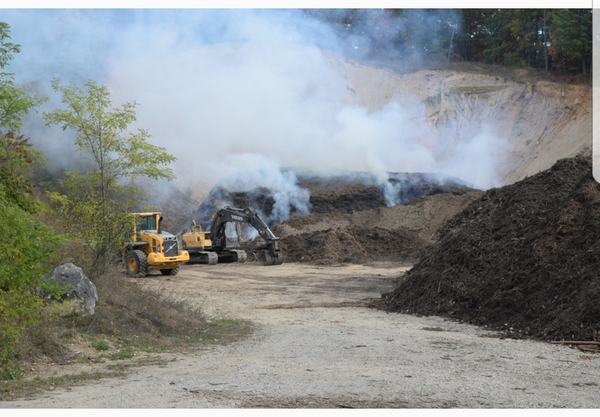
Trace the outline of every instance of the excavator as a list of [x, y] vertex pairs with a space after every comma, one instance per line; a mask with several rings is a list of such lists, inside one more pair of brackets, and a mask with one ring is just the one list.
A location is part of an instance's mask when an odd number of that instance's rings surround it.
[[245, 262], [247, 258], [246, 252], [241, 249], [241, 224], [248, 224], [255, 228], [260, 236], [264, 239], [265, 243], [257, 248], [253, 255], [262, 266], [279, 265], [283, 263], [283, 254], [279, 245], [279, 240], [256, 211], [252, 207], [239, 208], [227, 206], [218, 211], [213, 217], [213, 221], [210, 232], [201, 230], [202, 228], [196, 221], [192, 221], [191, 230], [182, 236], [182, 248], [190, 253], [190, 263], [197, 263], [213, 265], [217, 263], [240, 262]]

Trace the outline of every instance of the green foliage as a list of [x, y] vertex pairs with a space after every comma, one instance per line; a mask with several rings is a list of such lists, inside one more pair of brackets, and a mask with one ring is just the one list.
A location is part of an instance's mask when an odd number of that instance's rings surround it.
[[56, 295], [57, 288], [42, 280], [42, 276], [50, 270], [51, 262], [55, 256], [55, 250], [61, 239], [46, 225], [34, 219], [32, 215], [39, 209], [40, 205], [31, 195], [32, 188], [25, 175], [34, 161], [41, 159], [41, 152], [34, 149], [25, 137], [16, 133], [21, 126], [21, 118], [44, 100], [29, 96], [14, 85], [12, 74], [3, 71], [15, 54], [20, 51], [20, 46], [10, 42], [9, 25], [0, 21], [0, 127], [8, 129], [7, 133], [0, 135], [0, 212], [2, 216], [0, 223], [0, 253], [2, 257], [0, 264], [0, 378], [13, 379], [20, 377], [19, 368], [14, 362], [23, 326], [33, 323], [37, 320], [45, 303], [43, 291]]
[[93, 343], [93, 347], [98, 351], [104, 351], [109, 350], [109, 347], [107, 342], [103, 340], [100, 340]]
[[10, 130], [19, 131], [22, 125], [22, 118], [26, 115], [33, 109], [45, 101], [43, 98], [33, 97], [28, 95], [14, 84], [13, 74], [4, 71], [4, 69], [12, 59], [15, 54], [20, 52], [20, 46], [9, 41], [10, 39], [10, 27], [7, 23], [0, 22], [0, 127]]
[[27, 139], [23, 139], [24, 135], [16, 136], [12, 131], [0, 137], [0, 190], [3, 194], [6, 201], [16, 205], [28, 213], [36, 213], [39, 204], [31, 197], [32, 189], [30, 182], [25, 177], [25, 172], [29, 171], [30, 165], [41, 158], [41, 152], [33, 148]]
[[56, 79], [51, 83], [54, 90], [61, 93], [65, 108], [43, 113], [48, 125], [58, 125], [64, 130], [72, 130], [75, 134], [75, 143], [80, 153], [91, 158], [91, 168], [86, 172], [68, 172], [66, 180], [61, 183], [65, 192], [52, 194], [53, 201], [58, 204], [60, 212], [65, 222], [69, 236], [81, 245], [81, 249], [89, 254], [90, 264], [81, 266], [92, 280], [103, 273], [117, 250], [128, 219], [127, 209], [134, 203], [133, 198], [140, 195], [138, 188], [130, 185], [124, 185], [124, 181], [143, 176], [155, 179], [173, 179], [174, 175], [168, 165], [177, 159], [163, 148], [148, 143], [150, 136], [146, 130], [140, 129], [133, 133], [128, 132], [128, 126], [136, 120], [135, 103], [125, 103], [119, 107], [113, 107], [108, 88], [88, 81], [83, 89], [76, 86], [60, 86], [60, 80]]
[[592, 11], [583, 9], [558, 9], [553, 12], [553, 18], [550, 27], [553, 39], [552, 45], [549, 52], [552, 57], [556, 67], [567, 72], [574, 72], [579, 69], [584, 76], [587, 76], [587, 69], [592, 59]]
[[0, 21], [0, 69], [2, 69], [13, 59], [13, 55], [20, 52], [20, 45], [14, 44], [8, 41], [12, 38], [10, 38], [10, 26], [6, 23]]
[[31, 191], [31, 185], [24, 177], [24, 173], [33, 162], [41, 159], [41, 152], [34, 149], [23, 136], [15, 133], [20, 129], [22, 117], [44, 101], [43, 99], [31, 97], [14, 85], [13, 74], [3, 71], [15, 54], [20, 52], [20, 46], [10, 42], [10, 26], [0, 21], [0, 128], [8, 129], [6, 133], [0, 133], [0, 191], [7, 202], [14, 203], [27, 212], [32, 213], [36, 211], [36, 202], [30, 197]]
[[120, 107], [113, 108], [108, 87], [96, 85], [93, 81], [88, 81], [85, 85], [87, 92], [75, 86], [61, 86], [59, 79], [53, 79], [52, 88], [62, 94], [62, 102], [66, 105], [66, 109], [60, 109], [44, 114], [48, 125], [59, 125], [63, 130], [70, 129], [75, 132], [75, 143], [81, 153], [92, 157], [95, 167], [86, 174], [86, 181], [96, 185], [103, 200], [114, 198], [113, 192], [119, 192], [119, 182], [124, 179], [135, 179], [141, 175], [155, 179], [164, 178], [170, 180], [174, 178], [173, 171], [166, 166], [177, 159], [173, 156], [167, 153], [165, 149], [148, 143], [151, 136], [146, 130], [140, 129], [133, 133], [127, 131], [128, 126], [136, 120], [135, 108], [137, 103], [125, 103]]
[[[116, 260], [116, 253], [130, 220], [130, 215], [126, 212], [127, 204], [123, 205], [118, 202], [111, 200], [103, 201], [96, 189], [92, 188], [74, 188], [82, 184], [77, 180], [75, 184], [67, 185], [68, 195], [55, 192], [49, 193], [50, 199], [56, 206], [69, 239], [73, 242], [81, 253], [79, 264], [89, 278], [93, 280], [105, 272], [111, 263]], [[68, 180], [61, 184], [69, 184]]]
[[502, 64], [510, 66], [528, 66], [547, 70], [552, 69], [564, 74], [581, 72], [585, 75], [591, 61], [592, 41], [591, 9], [468, 9], [462, 11], [463, 23], [463, 31], [459, 40], [461, 55], [466, 60], [479, 60], [492, 64]]
[[16, 205], [7, 203], [0, 192], [0, 212], [3, 216], [0, 225], [0, 251], [3, 255], [0, 264], [0, 371], [7, 377], [17, 377], [13, 360], [17, 352], [15, 348], [24, 325], [32, 323], [37, 319], [45, 303], [39, 290], [43, 289], [52, 293], [57, 290], [40, 278], [50, 270], [50, 261], [54, 259], [55, 250], [61, 239], [47, 226], [33, 219], [31, 215]]
[[375, 56], [382, 51], [387, 55], [397, 51], [405, 61], [415, 57], [433, 62], [454, 59], [512, 66], [540, 68], [566, 74], [579, 72], [587, 74], [590, 68], [592, 45], [592, 9], [490, 9], [331, 9], [309, 9], [304, 12], [333, 26], [341, 37], [368, 39], [369, 49]]

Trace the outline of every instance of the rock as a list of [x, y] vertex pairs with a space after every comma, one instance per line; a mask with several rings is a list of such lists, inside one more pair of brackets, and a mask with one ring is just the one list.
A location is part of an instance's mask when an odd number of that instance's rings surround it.
[[95, 306], [98, 300], [97, 290], [95, 286], [87, 276], [83, 273], [82, 269], [70, 263], [55, 268], [52, 272], [42, 278], [47, 281], [56, 283], [65, 288], [65, 292], [61, 296], [62, 301], [74, 302], [86, 314], [94, 314]]

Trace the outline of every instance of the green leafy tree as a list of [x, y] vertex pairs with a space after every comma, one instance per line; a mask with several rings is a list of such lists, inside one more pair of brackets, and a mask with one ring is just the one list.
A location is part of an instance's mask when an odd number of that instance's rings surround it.
[[19, 131], [22, 124], [22, 118], [46, 99], [31, 96], [26, 93], [15, 85], [13, 73], [4, 71], [6, 67], [13, 58], [15, 54], [20, 52], [20, 45], [10, 42], [10, 26], [4, 22], [0, 22], [0, 126], [8, 130], [15, 131]]
[[33, 148], [28, 139], [24, 139], [24, 135], [17, 135], [11, 131], [0, 137], [0, 190], [3, 194], [6, 201], [16, 205], [23, 210], [33, 215], [38, 210], [38, 203], [32, 196], [32, 186], [25, 176], [31, 165], [42, 157], [41, 152]]
[[90, 253], [91, 263], [88, 272], [92, 278], [102, 272], [117, 248], [119, 240], [124, 231], [128, 202], [139, 195], [139, 190], [131, 182], [141, 176], [157, 179], [173, 180], [174, 174], [168, 165], [177, 159], [162, 148], [149, 143], [150, 135], [147, 130], [140, 129], [129, 133], [128, 126], [136, 120], [135, 109], [138, 103], [125, 103], [117, 107], [113, 107], [108, 87], [96, 85], [93, 81], [87, 81], [84, 90], [74, 85], [61, 86], [60, 80], [54, 79], [51, 87], [61, 94], [65, 108], [43, 114], [48, 125], [58, 125], [64, 130], [72, 130], [75, 134], [75, 144], [81, 154], [90, 158], [90, 168], [85, 172], [69, 172], [67, 180], [63, 182], [67, 194], [53, 194], [54, 200], [60, 203], [64, 217], [68, 220], [70, 236], [81, 242], [83, 248]]
[[2, 218], [0, 225], [0, 253], [2, 257], [0, 264], [0, 378], [17, 378], [20, 374], [18, 364], [14, 363], [17, 352], [16, 347], [24, 326], [35, 321], [41, 313], [45, 300], [40, 294], [40, 289], [51, 290], [50, 286], [40, 278], [49, 271], [56, 252], [56, 246], [62, 240], [48, 226], [36, 220], [33, 216], [39, 209], [39, 204], [32, 196], [32, 188], [26, 176], [31, 165], [42, 156], [41, 152], [34, 149], [27, 138], [17, 133], [22, 125], [21, 119], [44, 100], [30, 96], [15, 85], [13, 75], [4, 70], [15, 54], [20, 52], [20, 46], [10, 42], [10, 28], [8, 24], [0, 22], [0, 128], [4, 129], [6, 133], [0, 133], [0, 211]]
[[588, 75], [588, 69], [592, 59], [592, 11], [588, 9], [559, 9], [553, 11], [549, 29], [551, 36], [551, 46], [549, 52], [552, 57], [554, 67], [565, 72], [575, 72], [577, 67], [585, 77]]
[[15, 85], [13, 74], [4, 70], [16, 54], [20, 52], [20, 46], [10, 41], [10, 25], [0, 21], [0, 128], [5, 130], [4, 134], [0, 133], [0, 187], [5, 199], [17, 204], [20, 208], [30, 213], [35, 211], [35, 202], [30, 196], [32, 190], [30, 184], [24, 177], [24, 173], [34, 161], [41, 159], [41, 152], [35, 150], [23, 136], [15, 133], [21, 129], [23, 117], [42, 103], [44, 99], [30, 96]]

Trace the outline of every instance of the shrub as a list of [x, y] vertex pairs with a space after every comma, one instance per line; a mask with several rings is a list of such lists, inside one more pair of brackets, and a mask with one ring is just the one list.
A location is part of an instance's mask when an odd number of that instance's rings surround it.
[[7, 203], [0, 193], [0, 211], [3, 215], [0, 224], [0, 252], [3, 256], [0, 266], [0, 377], [7, 379], [12, 379], [19, 376], [18, 368], [14, 363], [14, 359], [17, 354], [17, 347], [23, 326], [33, 323], [39, 316], [45, 302], [37, 289], [42, 288], [49, 293], [53, 293], [57, 290], [40, 278], [50, 270], [50, 262], [54, 257], [54, 249], [60, 240], [47, 226], [34, 220], [31, 215], [16, 205]]

